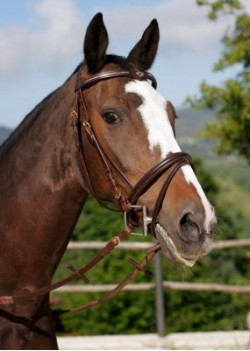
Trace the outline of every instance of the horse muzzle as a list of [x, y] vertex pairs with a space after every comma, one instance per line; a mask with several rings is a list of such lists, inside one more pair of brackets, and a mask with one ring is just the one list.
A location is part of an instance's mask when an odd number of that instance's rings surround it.
[[190, 242], [182, 240], [179, 235], [178, 241], [177, 239], [178, 235], [176, 235], [174, 240], [172, 237], [164, 227], [157, 223], [155, 231], [156, 237], [160, 244], [164, 255], [174, 261], [185, 265], [191, 268], [195, 264], [198, 259], [204, 256], [209, 253], [212, 247], [212, 242], [211, 235], [205, 234], [207, 235], [201, 235], [201, 239], [195, 243], [191, 241]]

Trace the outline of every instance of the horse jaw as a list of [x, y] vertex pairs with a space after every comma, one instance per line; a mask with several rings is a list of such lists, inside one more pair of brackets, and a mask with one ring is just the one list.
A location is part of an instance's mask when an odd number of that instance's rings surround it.
[[177, 249], [173, 241], [164, 228], [158, 223], [157, 224], [155, 230], [156, 237], [160, 244], [164, 255], [174, 260], [175, 261], [185, 265], [189, 267], [192, 267], [196, 262], [198, 258], [197, 256], [197, 259], [190, 259], [184, 258], [181, 254]]

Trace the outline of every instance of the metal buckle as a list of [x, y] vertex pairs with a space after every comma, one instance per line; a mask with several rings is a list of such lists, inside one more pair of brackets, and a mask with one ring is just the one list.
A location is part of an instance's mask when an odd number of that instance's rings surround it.
[[[133, 235], [147, 236], [148, 234], [148, 226], [152, 221], [152, 217], [149, 217], [147, 213], [147, 207], [145, 206], [135, 205], [131, 205], [131, 208], [141, 209], [142, 210], [143, 218], [143, 232], [131, 232], [132, 236]], [[124, 212], [124, 224], [126, 229], [128, 223], [128, 219], [127, 217], [128, 213], [126, 212]]]

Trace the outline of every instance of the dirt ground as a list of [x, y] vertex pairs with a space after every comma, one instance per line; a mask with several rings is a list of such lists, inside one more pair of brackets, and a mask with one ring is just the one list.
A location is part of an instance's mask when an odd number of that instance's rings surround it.
[[64, 350], [146, 350], [159, 350], [163, 349], [168, 350], [228, 350], [232, 349], [237, 350], [241, 349], [250, 350], [250, 331], [234, 331], [222, 332], [219, 331], [215, 332], [210, 332], [182, 333], [170, 334], [164, 337], [160, 337], [155, 334], [127, 335], [109, 336], [110, 335], [87, 337], [58, 337], [59, 349]]

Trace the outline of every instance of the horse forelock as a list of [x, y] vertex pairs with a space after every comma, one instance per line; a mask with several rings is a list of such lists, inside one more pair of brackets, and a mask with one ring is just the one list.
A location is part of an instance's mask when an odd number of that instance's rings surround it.
[[[130, 63], [128, 59], [122, 56], [110, 54], [107, 54], [104, 59], [103, 65], [99, 71], [94, 73], [99, 73], [104, 69], [106, 65], [110, 64], [114, 64], [121, 68], [122, 69], [130, 70], [132, 68], [132, 64]], [[68, 79], [68, 80], [80, 70], [82, 69], [86, 69], [87, 72], [87, 68], [85, 65], [85, 61], [84, 61], [79, 64], [78, 65]]]

